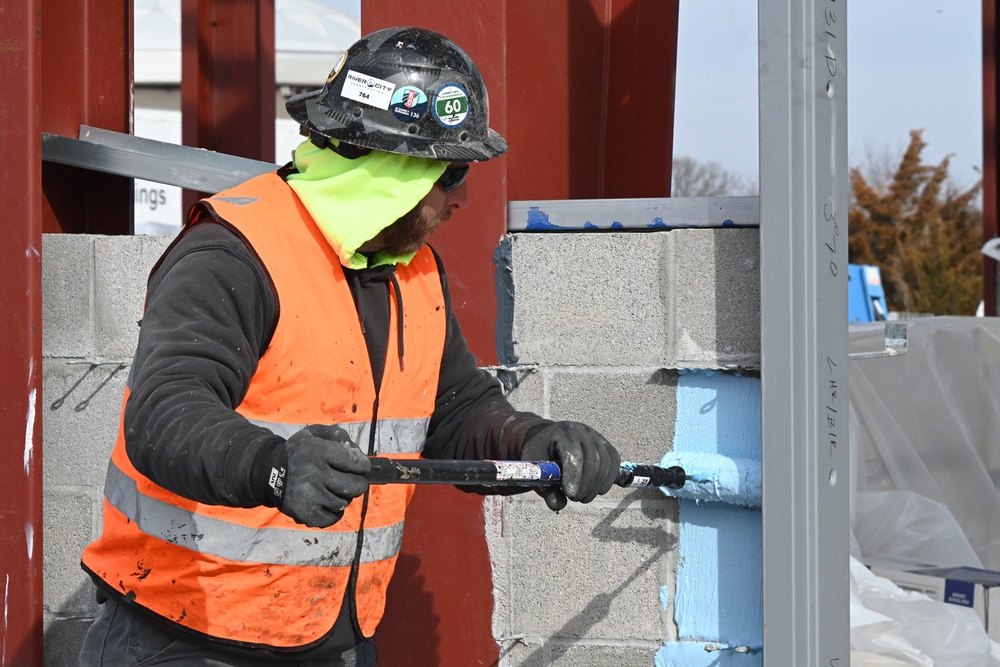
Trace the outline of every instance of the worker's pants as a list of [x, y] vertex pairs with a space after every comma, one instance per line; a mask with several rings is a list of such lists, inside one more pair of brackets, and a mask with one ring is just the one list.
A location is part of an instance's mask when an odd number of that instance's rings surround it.
[[165, 633], [153, 623], [147, 621], [137, 614], [127, 612], [114, 602], [109, 600], [103, 604], [102, 614], [93, 624], [85, 638], [80, 655], [80, 667], [259, 667], [269, 665], [291, 667], [376, 667], [374, 644], [364, 644], [335, 658], [326, 657], [302, 660], [291, 657], [284, 659], [271, 657], [237, 655]]

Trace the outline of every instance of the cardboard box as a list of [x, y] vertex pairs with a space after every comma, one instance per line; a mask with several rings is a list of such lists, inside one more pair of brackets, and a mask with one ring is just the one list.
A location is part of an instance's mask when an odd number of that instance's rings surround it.
[[874, 565], [869, 568], [874, 574], [888, 579], [904, 590], [922, 593], [935, 600], [972, 608], [978, 615], [991, 639], [1000, 642], [1000, 572], [990, 571], [972, 568], [941, 568], [899, 569]]

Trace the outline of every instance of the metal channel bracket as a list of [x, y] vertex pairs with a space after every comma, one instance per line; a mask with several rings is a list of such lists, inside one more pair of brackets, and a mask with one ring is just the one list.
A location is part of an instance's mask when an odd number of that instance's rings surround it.
[[848, 356], [850, 360], [859, 360], [881, 358], [900, 356], [906, 353], [907, 349], [907, 323], [903, 322], [885, 322], [884, 343], [884, 349], [880, 351], [850, 353]]
[[255, 176], [278, 169], [275, 164], [215, 152], [199, 148], [178, 145], [81, 125], [79, 139], [46, 133], [42, 133], [42, 156], [43, 160], [129, 177], [138, 178], [212, 194], [234, 186]]

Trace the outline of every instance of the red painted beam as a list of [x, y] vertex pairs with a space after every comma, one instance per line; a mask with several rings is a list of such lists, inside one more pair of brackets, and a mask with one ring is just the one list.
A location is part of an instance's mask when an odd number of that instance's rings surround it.
[[523, 18], [508, 25], [507, 76], [508, 137], [511, 147], [508, 168], [509, 200], [643, 197], [669, 197], [671, 171], [678, 14], [678, 0], [590, 0], [578, 2], [537, 2], [533, 0], [509, 0], [509, 15]]
[[[274, 0], [182, 0], [182, 65], [181, 98], [183, 144], [258, 160], [273, 161], [275, 150], [275, 81]], [[185, 190], [182, 201], [185, 210], [204, 194]]]
[[182, 131], [184, 144], [258, 160], [274, 161], [275, 139], [274, 0], [182, 0]]
[[[996, 238], [998, 230], [998, 192], [1000, 188], [1000, 171], [998, 167], [998, 143], [1000, 139], [997, 129], [998, 91], [998, 67], [1000, 43], [997, 38], [997, 0], [982, 0], [983, 91], [983, 242]], [[984, 311], [986, 316], [997, 316], [997, 262], [984, 256], [983, 261], [983, 291]]]
[[42, 533], [41, 420], [41, 172], [40, 136], [41, 68], [40, 0], [26, 0], [5, 6], [0, 23], [0, 45], [4, 45], [0, 63], [0, 82], [5, 92], [0, 98], [0, 140], [8, 166], [0, 183], [0, 200], [4, 205], [4, 241], [0, 246], [0, 334], [4, 343], [0, 357], [0, 376], [3, 380], [0, 407], [0, 429], [4, 443], [0, 450], [0, 535], [0, 595], [5, 612], [0, 619], [0, 666], [42, 665]]
[[[80, 124], [126, 133], [132, 130], [132, 3], [128, 0], [41, 0], [41, 25], [42, 35], [41, 78], [44, 94], [40, 109], [41, 131], [77, 138]], [[42, 169], [43, 206], [42, 211], [42, 231], [105, 234], [127, 234], [131, 232], [133, 190], [132, 179], [51, 163], [44, 163]]]

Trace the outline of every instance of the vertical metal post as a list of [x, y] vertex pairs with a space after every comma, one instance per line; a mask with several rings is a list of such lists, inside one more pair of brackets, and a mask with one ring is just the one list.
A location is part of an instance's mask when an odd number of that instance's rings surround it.
[[[1000, 187], [1000, 172], [997, 161], [1000, 138], [997, 133], [998, 81], [1000, 74], [997, 69], [999, 43], [996, 34], [997, 0], [982, 0], [983, 95], [983, 243], [996, 237], [998, 233], [998, 191]], [[997, 261], [983, 256], [983, 291], [984, 313], [987, 317], [998, 315], [997, 290]]]
[[768, 667], [795, 665], [846, 667], [849, 663], [848, 539], [847, 234], [848, 179], [846, 142], [847, 72], [846, 0], [759, 0], [760, 202], [763, 488], [764, 664]]
[[0, 246], [0, 336], [4, 342], [0, 358], [0, 376], [3, 380], [3, 399], [0, 403], [0, 433], [4, 434], [0, 454], [0, 533], [5, 537], [0, 544], [0, 599], [4, 612], [0, 621], [0, 665], [42, 665], [42, 545], [41, 412], [37, 409], [41, 401], [41, 208], [40, 99], [41, 62], [40, 0], [7, 4], [0, 22], [0, 44], [6, 45], [0, 58], [0, 79], [6, 92], [0, 96], [0, 135], [9, 167], [0, 181], [0, 200], [5, 205], [4, 242]]

